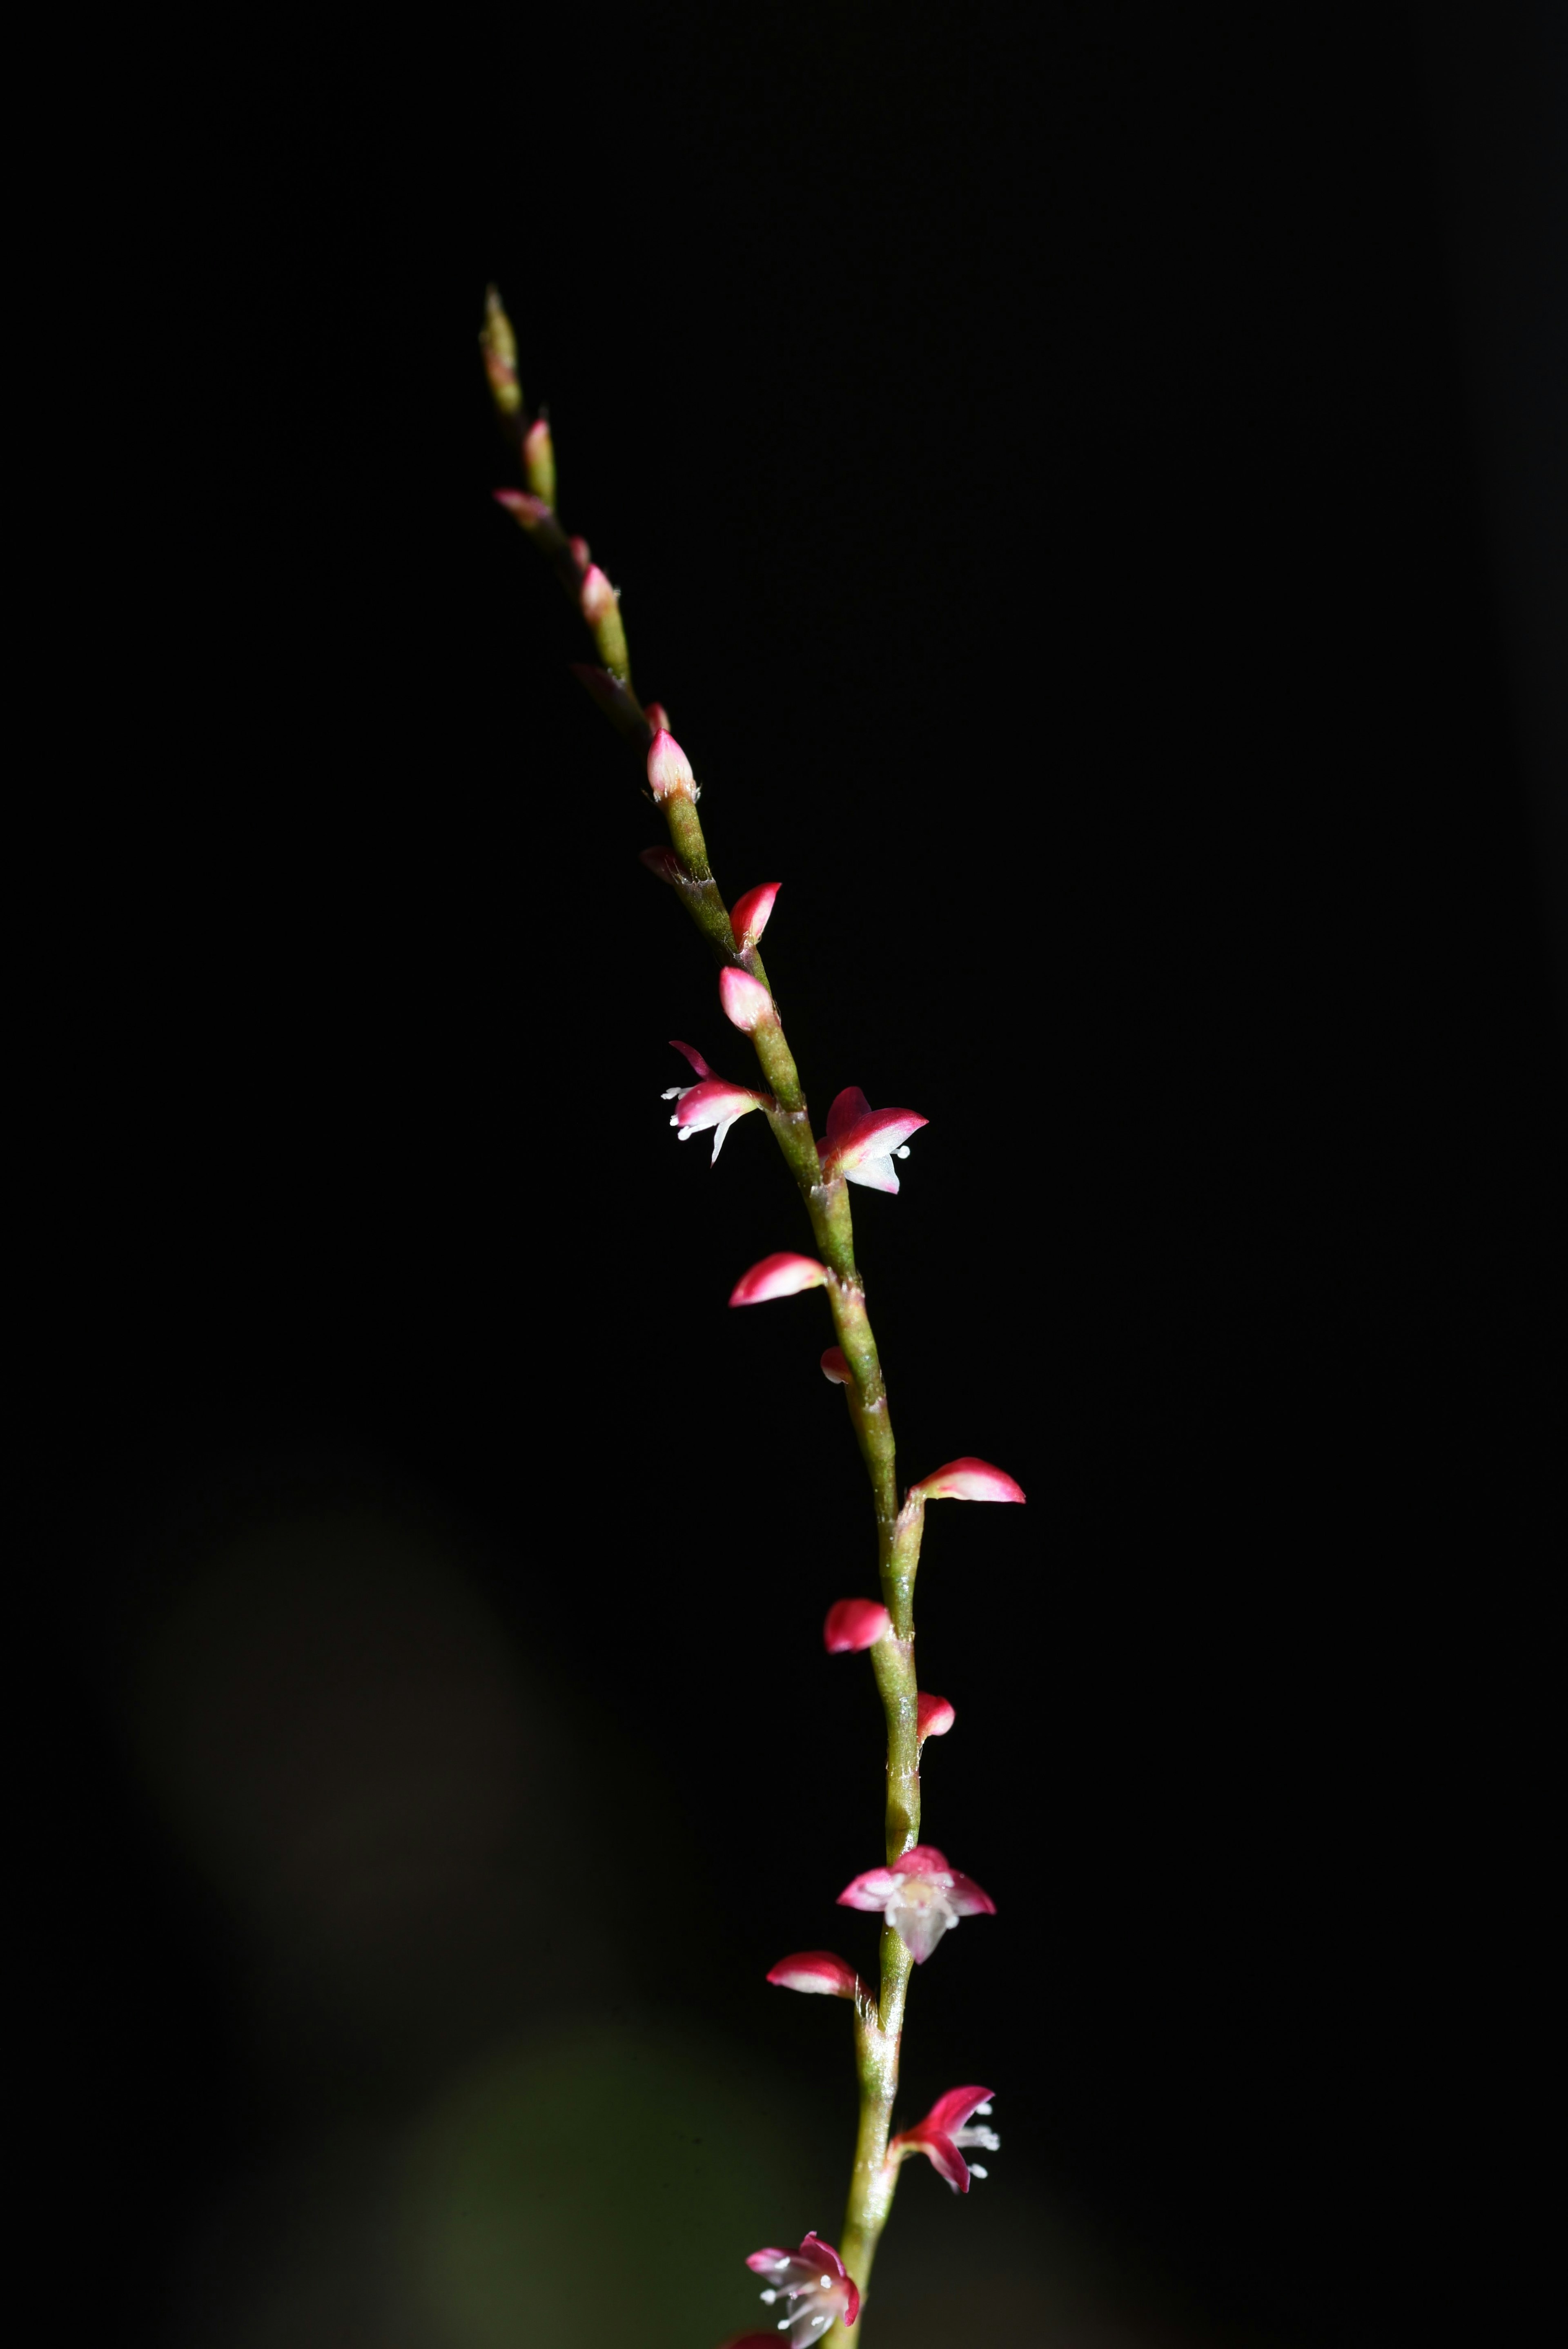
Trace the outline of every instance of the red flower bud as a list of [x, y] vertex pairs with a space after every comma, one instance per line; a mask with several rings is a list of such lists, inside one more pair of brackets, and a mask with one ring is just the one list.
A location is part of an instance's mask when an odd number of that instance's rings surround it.
[[828, 1653], [854, 1652], [872, 1647], [891, 1630], [891, 1618], [885, 1606], [861, 1599], [846, 1599], [835, 1603], [829, 1612], [824, 1624], [824, 1643]]
[[733, 1290], [728, 1302], [734, 1307], [786, 1297], [822, 1284], [828, 1278], [827, 1268], [817, 1260], [787, 1251], [769, 1256], [750, 1268]]
[[1014, 1478], [981, 1459], [965, 1456], [953, 1461], [909, 1488], [908, 1497], [923, 1496], [927, 1501], [944, 1497], [985, 1501], [1023, 1503], [1026, 1497]]

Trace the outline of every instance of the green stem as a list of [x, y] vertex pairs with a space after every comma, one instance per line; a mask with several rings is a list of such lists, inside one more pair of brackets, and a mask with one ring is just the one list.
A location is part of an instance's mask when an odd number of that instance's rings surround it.
[[[898, 1503], [895, 1446], [885, 1383], [854, 1257], [852, 1223], [845, 1181], [825, 1179], [797, 1068], [776, 1010], [751, 1035], [774, 1107], [768, 1112], [769, 1126], [799, 1191], [821, 1260], [829, 1268], [828, 1296], [836, 1335], [851, 1373], [849, 1411], [872, 1490], [877, 1519], [879, 1580], [892, 1628], [870, 1653], [887, 1723], [886, 1855], [890, 1864], [919, 1841], [921, 1804], [913, 1595], [923, 1523], [923, 1499]], [[855, 2039], [861, 2106], [854, 2162], [840, 2249], [846, 2267], [865, 2299], [875, 2252], [890, 2211], [899, 2170], [886, 2158], [913, 1958], [896, 1931], [884, 1925], [881, 1939], [880, 1991], [876, 2005], [857, 2001]], [[677, 790], [662, 802], [670, 837], [683, 871], [678, 894], [719, 962], [744, 969], [769, 987], [757, 947], [738, 948], [727, 905], [714, 879], [694, 799]], [[596, 648], [624, 690], [608, 716], [639, 749], [643, 740], [618, 702], [642, 716], [631, 690], [617, 611], [615, 658], [607, 657], [603, 623]], [[546, 526], [529, 529], [542, 552], [560, 565], [555, 539], [565, 540], [552, 512]], [[842, 2337], [836, 2323], [822, 2340]]]

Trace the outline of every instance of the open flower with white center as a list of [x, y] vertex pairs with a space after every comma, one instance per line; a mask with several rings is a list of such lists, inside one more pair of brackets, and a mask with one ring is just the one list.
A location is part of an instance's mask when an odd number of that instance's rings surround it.
[[678, 1104], [669, 1122], [679, 1129], [678, 1139], [684, 1143], [695, 1132], [715, 1129], [711, 1162], [716, 1162], [727, 1131], [739, 1117], [755, 1109], [772, 1107], [771, 1096], [733, 1084], [717, 1076], [696, 1050], [677, 1040], [670, 1040], [672, 1047], [686, 1058], [699, 1081], [690, 1086], [666, 1089], [661, 1097]]
[[777, 2323], [777, 2331], [787, 2335], [791, 2349], [810, 2349], [837, 2319], [852, 2327], [859, 2314], [860, 2294], [835, 2249], [812, 2232], [808, 2233], [795, 2253], [768, 2247], [748, 2256], [747, 2263], [753, 2271], [769, 2278], [769, 2286], [759, 2296], [769, 2307], [787, 2301], [790, 2312]]
[[929, 1122], [923, 1116], [899, 1108], [873, 1112], [861, 1089], [850, 1086], [836, 1096], [829, 1110], [826, 1136], [818, 1145], [825, 1182], [840, 1178], [896, 1195], [900, 1187], [892, 1157], [908, 1158], [907, 1138]]
[[881, 1910], [919, 1964], [925, 1961], [944, 1933], [968, 1914], [995, 1914], [995, 1901], [968, 1878], [951, 1868], [944, 1854], [934, 1846], [917, 1845], [891, 1865], [857, 1876], [839, 1897], [839, 1903], [867, 1911]]
[[961, 2148], [998, 2149], [1000, 2139], [990, 2127], [971, 2125], [974, 2115], [989, 2116], [993, 2091], [980, 2086], [962, 2086], [944, 2093], [915, 2127], [893, 2137], [888, 2147], [888, 2161], [897, 2164], [913, 2154], [926, 2154], [938, 2172], [954, 2191], [967, 2193], [971, 2175], [984, 2179], [989, 2173], [979, 2164], [965, 2164]]

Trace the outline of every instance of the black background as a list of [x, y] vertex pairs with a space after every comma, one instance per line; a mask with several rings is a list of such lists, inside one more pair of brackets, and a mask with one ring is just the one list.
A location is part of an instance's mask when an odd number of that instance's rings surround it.
[[[999, 1899], [919, 1982], [920, 2087], [1002, 2071], [1030, 2173], [1107, 2232], [1201, 2339], [1389, 2344], [1423, 2337], [1454, 2300], [1496, 2180], [1475, 2093], [1512, 2065], [1496, 2008], [1518, 1937], [1511, 1824], [1534, 1734], [1514, 1677], [1561, 1541], [1563, 1111], [1553, 893], [1510, 659], [1542, 584], [1516, 564], [1480, 416], [1532, 362], [1468, 296], [1505, 233], [1528, 293], [1531, 245], [1497, 196], [1503, 152], [1532, 136], [1530, 19], [1495, 46], [1387, 12], [683, 5], [634, 20], [372, 29], [336, 48], [252, 25], [103, 58], [84, 249], [54, 299], [78, 438], [47, 488], [57, 665], [23, 874], [28, 1257], [46, 1306], [26, 1334], [46, 1496], [28, 1569], [63, 1599], [45, 1642], [44, 1824], [68, 1864], [45, 1933], [81, 2190], [113, 2213], [89, 2267], [123, 2338], [157, 2338], [177, 2243], [201, 2199], [291, 2125], [242, 2022], [243, 1934], [170, 1836], [128, 1754], [125, 1679], [202, 1527], [319, 1494], [373, 1492], [467, 1527], [500, 1619], [610, 1748], [593, 1836], [661, 1878], [641, 1981], [824, 2067], [819, 2010], [755, 1992], [772, 1957], [838, 1932], [824, 1899], [877, 1855], [875, 1726], [861, 1666], [820, 1657], [825, 1604], [870, 1583], [871, 1525], [812, 1299], [729, 1317], [733, 1278], [806, 1230], [758, 1121], [737, 1128], [716, 1171], [663, 1123], [677, 1034], [744, 1079], [699, 941], [634, 860], [659, 833], [633, 765], [568, 678], [575, 618], [487, 492], [505, 473], [472, 343], [490, 276], [518, 323], [525, 392], [552, 414], [565, 512], [622, 588], [635, 672], [695, 757], [720, 883], [783, 882], [766, 954], [814, 1106], [848, 1082], [926, 1113], [897, 1200], [857, 1195], [857, 1229], [908, 1475], [975, 1450], [1021, 1478], [1028, 1509], [933, 1512], [923, 1580], [923, 1653], [960, 1725], [927, 1767], [928, 1830]], [[639, 1844], [645, 1777], [683, 1819], [678, 1857]], [[325, 2055], [333, 2097], [376, 2099], [377, 2066]]]

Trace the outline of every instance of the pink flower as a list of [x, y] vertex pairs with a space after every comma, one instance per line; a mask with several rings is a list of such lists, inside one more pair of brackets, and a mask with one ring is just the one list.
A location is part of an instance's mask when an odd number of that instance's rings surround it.
[[780, 885], [769, 883], [758, 886], [744, 894], [732, 909], [730, 916], [732, 929], [738, 951], [743, 951], [754, 945], [767, 925]]
[[993, 2091], [977, 2085], [953, 2088], [938, 2099], [920, 2124], [892, 2138], [888, 2148], [888, 2160], [898, 2163], [912, 2154], [925, 2153], [938, 2172], [955, 2192], [967, 2193], [971, 2175], [984, 2179], [989, 2174], [980, 2164], [966, 2165], [959, 2148], [971, 2146], [995, 2151], [1001, 2142], [993, 2128], [967, 2126], [973, 2115], [989, 2115]]
[[891, 1629], [891, 1618], [885, 1606], [861, 1599], [846, 1599], [835, 1603], [827, 1615], [824, 1627], [824, 1642], [828, 1653], [853, 1652], [867, 1649], [885, 1636]]
[[923, 1691], [917, 1692], [917, 1734], [920, 1742], [932, 1735], [944, 1735], [951, 1730], [955, 1719], [954, 1710], [950, 1702], [940, 1696]]
[[771, 1106], [770, 1096], [731, 1084], [715, 1075], [696, 1050], [676, 1039], [670, 1044], [689, 1061], [700, 1081], [694, 1085], [666, 1089], [661, 1098], [676, 1102], [677, 1106], [669, 1122], [679, 1129], [678, 1139], [683, 1142], [696, 1132], [716, 1129], [710, 1163], [715, 1163], [730, 1126], [740, 1117], [757, 1108]]
[[812, 2232], [808, 2233], [795, 2253], [768, 2247], [748, 2256], [747, 2263], [753, 2271], [769, 2277], [769, 2287], [759, 2295], [767, 2305], [783, 2299], [790, 2302], [790, 2314], [779, 2322], [778, 2331], [788, 2334], [790, 2349], [809, 2349], [838, 2318], [849, 2328], [858, 2318], [860, 2294], [835, 2249]]
[[873, 1112], [861, 1091], [851, 1086], [834, 1099], [828, 1114], [826, 1138], [819, 1145], [824, 1181], [841, 1178], [886, 1192], [896, 1193], [900, 1186], [892, 1163], [893, 1155], [908, 1158], [907, 1138], [929, 1122], [922, 1116], [898, 1108]]
[[655, 800], [661, 802], [675, 792], [691, 799], [696, 797], [695, 780], [689, 760], [668, 730], [661, 729], [655, 733], [647, 752], [646, 762], [647, 778]]
[[934, 1847], [919, 1845], [891, 1865], [859, 1875], [839, 1897], [839, 1903], [867, 1911], [881, 1910], [919, 1964], [924, 1961], [942, 1937], [965, 1915], [995, 1913], [993, 1899], [970, 1879], [950, 1868], [944, 1856]]
[[788, 1252], [779, 1252], [766, 1257], [748, 1269], [731, 1293], [729, 1302], [732, 1307], [755, 1303], [789, 1296], [822, 1284], [828, 1278], [827, 1268], [815, 1259]]
[[944, 1497], [985, 1501], [1024, 1503], [1026, 1496], [1021, 1487], [1009, 1475], [981, 1459], [965, 1456], [952, 1462], [911, 1486], [907, 1497], [922, 1496], [928, 1501]]
[[719, 987], [722, 1009], [732, 1023], [745, 1032], [751, 1032], [765, 1020], [774, 1017], [772, 999], [767, 988], [748, 972], [734, 967], [727, 967], [720, 973]]
[[815, 1951], [796, 1953], [779, 1961], [769, 1971], [766, 1978], [770, 1983], [805, 1992], [851, 1998], [869, 1995], [865, 1984], [849, 1963], [832, 1952]]
[[830, 1382], [847, 1386], [852, 1383], [852, 1373], [841, 1350], [836, 1346], [826, 1349], [820, 1358], [820, 1368], [825, 1378]]

